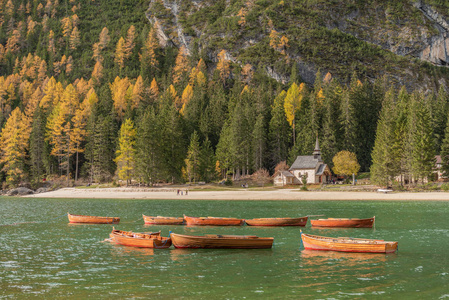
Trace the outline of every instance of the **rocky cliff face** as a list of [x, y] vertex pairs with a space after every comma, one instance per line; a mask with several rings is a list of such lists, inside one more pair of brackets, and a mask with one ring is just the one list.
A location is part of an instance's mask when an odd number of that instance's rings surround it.
[[[335, 61], [335, 65], [331, 65], [307, 58], [302, 41], [295, 34], [298, 28], [307, 32], [304, 28], [311, 26], [306, 22], [311, 18], [326, 30], [330, 31], [336, 29], [348, 36], [354, 37], [363, 43], [378, 46], [407, 60], [407, 67], [402, 59], [397, 63], [407, 69], [398, 71], [396, 66], [383, 70], [378, 70], [384, 66], [372, 66], [373, 59], [368, 55], [364, 58], [358, 57], [367, 78], [389, 75], [396, 79], [399, 84], [414, 85], [416, 81], [425, 89], [435, 88], [435, 80], [415, 68], [414, 58], [429, 62], [434, 65], [444, 67], [449, 63], [449, 24], [445, 17], [425, 1], [409, 1], [399, 0], [392, 5], [373, 0], [363, 4], [347, 4], [344, 0], [320, 4], [313, 7], [298, 0], [291, 0], [290, 7], [268, 0], [259, 5], [253, 1], [248, 1], [243, 5], [231, 4], [235, 1], [187, 0], [151, 0], [147, 16], [151, 23], [155, 25], [162, 45], [184, 46], [190, 54], [193, 50], [206, 50], [208, 56], [212, 62], [216, 61], [216, 55], [221, 49], [216, 46], [220, 45], [229, 52], [228, 59], [241, 66], [246, 63], [243, 53], [249, 49], [266, 47], [272, 29], [286, 36], [291, 41], [298, 41], [299, 46], [289, 48], [287, 57], [278, 56], [277, 60], [285, 60], [284, 64], [297, 63], [298, 73], [306, 83], [312, 84], [318, 69], [323, 72], [339, 70], [337, 76], [346, 76], [344, 69], [350, 61], [344, 59], [347, 53], [341, 53], [341, 58], [332, 57], [327, 61]], [[276, 62], [264, 65], [267, 75], [283, 83], [288, 82], [289, 73]], [[252, 13], [251, 31], [235, 24]], [[265, 12], [269, 3], [280, 15], [271, 15]], [[313, 55], [327, 55], [326, 51], [313, 51]], [[217, 2], [223, 2], [222, 11], [217, 11]], [[276, 19], [280, 20], [281, 25], [271, 23]], [[357, 66], [347, 72], [349, 73], [362, 67]], [[207, 17], [210, 13], [215, 14], [214, 18]], [[445, 84], [447, 80], [437, 79]], [[382, 56], [374, 60], [382, 61]], [[317, 15], [307, 16], [312, 13]]]
[[436, 65], [446, 66], [449, 62], [449, 25], [445, 18], [432, 8], [431, 6], [427, 5], [422, 1], [416, 1], [413, 5], [417, 8], [430, 20], [431, 20], [439, 32], [439, 34], [431, 37], [427, 40], [426, 46], [419, 55], [420, 59], [428, 61]]

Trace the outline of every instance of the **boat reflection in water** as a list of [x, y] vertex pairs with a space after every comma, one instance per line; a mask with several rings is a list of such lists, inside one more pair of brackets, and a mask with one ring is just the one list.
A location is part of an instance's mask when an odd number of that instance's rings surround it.
[[110, 237], [102, 242], [109, 243], [110, 243], [116, 247], [112, 247], [111, 251], [113, 256], [119, 257], [131, 255], [145, 256], [150, 255], [148, 256], [152, 256], [156, 253], [155, 252], [154, 248], [142, 248], [126, 246], [116, 244]]
[[[302, 280], [309, 283], [300, 286], [303, 288], [319, 288], [325, 290], [327, 289], [332, 290], [335, 286], [346, 285], [350, 285], [354, 286], [353, 293], [357, 293], [363, 300], [363, 295], [372, 295], [373, 292], [378, 292], [379, 288], [384, 289], [392, 288], [394, 283], [387, 281], [380, 285], [379, 282], [385, 278], [388, 262], [396, 260], [397, 254], [393, 253], [388, 255], [371, 253], [356, 253], [310, 250], [302, 250], [300, 255], [301, 259], [300, 262], [302, 269]], [[376, 284], [361, 284], [366, 281], [376, 282]], [[326, 295], [331, 298], [335, 298], [335, 294]]]
[[[385, 254], [369, 253], [342, 252], [330, 251], [307, 250], [302, 250], [300, 255], [304, 263], [315, 265], [325, 264], [332, 262], [337, 262], [343, 263], [347, 266], [361, 266], [365, 264], [375, 264], [385, 262], [389, 259]], [[394, 253], [389, 255], [395, 255]]]

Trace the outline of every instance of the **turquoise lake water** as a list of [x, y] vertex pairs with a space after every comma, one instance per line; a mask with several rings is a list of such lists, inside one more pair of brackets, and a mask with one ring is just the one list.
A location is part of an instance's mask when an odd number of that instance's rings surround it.
[[[0, 298], [9, 299], [51, 298], [72, 299], [101, 298], [133, 299], [162, 297], [166, 299], [386, 299], [449, 299], [449, 202], [357, 201], [240, 201], [69, 199], [12, 198], [0, 197]], [[165, 237], [170, 232], [192, 234], [248, 234], [274, 238], [273, 249], [248, 250], [230, 249], [138, 249], [115, 245], [104, 241], [112, 230], [112, 225], [68, 225], [67, 212], [78, 214], [122, 217], [117, 229], [139, 232], [160, 230]], [[311, 228], [310, 221], [306, 227], [217, 227], [145, 226], [141, 214], [152, 215], [179, 216], [183, 215], [249, 218], [266, 217], [295, 217], [323, 214], [327, 217], [346, 217], [365, 218], [376, 216], [375, 229], [321, 229]], [[346, 236], [399, 241], [399, 251], [394, 254], [368, 254], [344, 253], [304, 250], [300, 248], [300, 229], [307, 233], [329, 236]]]

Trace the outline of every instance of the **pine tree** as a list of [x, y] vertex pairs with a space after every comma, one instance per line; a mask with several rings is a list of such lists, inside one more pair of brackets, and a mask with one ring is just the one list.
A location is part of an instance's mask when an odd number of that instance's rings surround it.
[[162, 154], [160, 150], [160, 125], [154, 110], [150, 105], [140, 119], [137, 127], [136, 146], [136, 172], [144, 183], [152, 185], [159, 180], [164, 180], [160, 173], [161, 168]]
[[375, 143], [372, 153], [371, 180], [378, 184], [386, 186], [392, 182], [396, 176], [400, 175], [400, 163], [401, 157], [400, 153], [403, 149], [402, 145], [398, 144], [397, 136], [398, 130], [397, 118], [400, 111], [395, 104], [395, 96], [394, 92], [391, 88], [385, 96], [382, 107], [379, 120], [377, 126]]
[[266, 133], [264, 117], [261, 113], [257, 117], [252, 134], [252, 142], [253, 164], [253, 168], [256, 170], [263, 168], [265, 164], [266, 142]]
[[411, 99], [411, 108], [408, 128], [411, 129], [409, 133], [410, 148], [411, 148], [409, 160], [411, 173], [414, 180], [424, 182], [430, 179], [433, 170], [435, 166], [435, 156], [433, 131], [431, 124], [430, 114], [426, 106], [423, 102], [424, 98], [423, 95], [414, 93]]
[[429, 107], [431, 115], [432, 126], [434, 129], [434, 133], [436, 144], [435, 148], [437, 153], [440, 151], [442, 142], [445, 137], [445, 130], [448, 118], [449, 104], [449, 97], [445, 90], [443, 86], [440, 86], [436, 99], [431, 98], [426, 101], [426, 103], [430, 104]]
[[32, 180], [38, 183], [41, 181], [41, 176], [46, 173], [50, 172], [49, 150], [49, 146], [45, 141], [45, 132], [46, 118], [41, 108], [38, 106], [34, 115], [33, 119], [31, 132], [30, 137], [30, 160], [31, 168]]
[[213, 148], [212, 147], [211, 142], [206, 138], [202, 145], [201, 150], [200, 163], [200, 167], [199, 165], [201, 177], [205, 182], [209, 182], [215, 179], [216, 177], [216, 162]]
[[135, 168], [135, 145], [136, 131], [134, 127], [134, 123], [130, 119], [126, 119], [122, 125], [120, 130], [119, 143], [119, 147], [116, 152], [116, 156], [115, 161], [117, 163], [117, 167], [118, 177], [122, 180], [126, 180], [127, 187], [131, 182]]
[[449, 120], [448, 120], [445, 131], [444, 138], [442, 142], [441, 149], [441, 154], [440, 152], [442, 162], [441, 167], [441, 171], [444, 177], [449, 177]]
[[228, 100], [225, 91], [223, 87], [220, 83], [215, 82], [210, 84], [210, 85], [204, 95], [210, 95], [205, 108], [204, 107], [204, 112], [201, 116], [199, 127], [202, 134], [208, 137], [211, 142], [213, 146], [217, 145], [220, 138], [222, 129], [228, 117]]
[[187, 156], [185, 160], [186, 170], [187, 175], [189, 183], [193, 182], [197, 182], [200, 177], [200, 168], [201, 154], [202, 150], [200, 146], [199, 137], [196, 131], [194, 131], [190, 139], [190, 144], [188, 147]]
[[269, 124], [268, 143], [268, 148], [270, 152], [270, 168], [273, 169], [278, 163], [287, 159], [289, 146], [291, 141], [290, 137], [291, 133], [289, 125], [285, 115], [284, 105], [283, 107], [286, 91], [282, 91], [274, 100], [272, 108], [272, 117]]
[[159, 114], [158, 115], [158, 121], [160, 125], [160, 150], [162, 154], [161, 161], [161, 175], [164, 176], [164, 180], [174, 182], [180, 179], [181, 175], [181, 171], [184, 161], [186, 150], [185, 143], [183, 138], [184, 130], [180, 116], [170, 99], [172, 96], [168, 90], [165, 94], [165, 98], [162, 102], [162, 106]]

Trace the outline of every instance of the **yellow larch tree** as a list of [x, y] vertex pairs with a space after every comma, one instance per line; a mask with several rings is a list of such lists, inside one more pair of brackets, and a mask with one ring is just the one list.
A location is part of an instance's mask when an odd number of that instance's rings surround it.
[[182, 106], [182, 104], [180, 98], [178, 97], [177, 92], [174, 86], [172, 85], [170, 85], [168, 89], [168, 93], [172, 102], [174, 103], [176, 108], [179, 110]]
[[229, 76], [230, 74], [230, 64], [228, 60], [227, 59], [227, 51], [225, 50], [221, 50], [217, 56], [218, 58], [217, 69], [219, 70], [220, 78], [224, 83]]
[[203, 72], [200, 71], [198, 72], [197, 73], [196, 83], [200, 86], [204, 86], [206, 84], [207, 80], [207, 79]]
[[12, 16], [12, 15], [14, 11], [14, 5], [12, 1], [10, 0], [8, 0], [6, 3], [4, 10], [6, 16]]
[[136, 37], [135, 29], [134, 25], [131, 25], [127, 32], [127, 36], [125, 42], [125, 47], [124, 45], [125, 51], [125, 58], [127, 59], [130, 57], [135, 46], [135, 35]]
[[0, 164], [4, 164], [2, 169], [6, 174], [6, 180], [9, 185], [16, 185], [22, 181], [25, 175], [24, 170], [26, 164], [25, 160], [27, 151], [30, 130], [28, 124], [25, 122], [26, 118], [19, 108], [15, 108], [12, 112], [0, 134]]
[[75, 50], [80, 44], [80, 33], [77, 26], [75, 26], [72, 31], [70, 35], [70, 49]]
[[34, 21], [31, 16], [28, 16], [27, 23], [27, 36], [28, 36], [34, 33], [35, 28], [37, 24], [38, 23]]
[[99, 85], [101, 80], [103, 76], [103, 69], [102, 65], [100, 61], [97, 61], [94, 67], [93, 71], [91, 75], [92, 80], [93, 78], [93, 82], [95, 85]]
[[3, 60], [5, 52], [5, 49], [3, 45], [1, 43], [0, 46], [0, 62]]
[[78, 178], [79, 153], [85, 152], [81, 145], [87, 135], [87, 130], [85, 129], [87, 124], [87, 120], [91, 112], [93, 105], [98, 102], [98, 98], [94, 90], [91, 88], [81, 104], [76, 110], [75, 114], [72, 118], [73, 125], [73, 129], [70, 138], [76, 154], [75, 183]]
[[142, 62], [143, 67], [148, 68], [156, 68], [157, 70], [158, 65], [158, 61], [156, 55], [156, 51], [159, 46], [159, 41], [158, 41], [154, 26], [153, 26], [150, 31], [149, 30], [148, 36], [143, 45], [141, 54], [139, 54], [140, 61]]
[[63, 17], [65, 18], [61, 19], [62, 31], [64, 37], [68, 38], [70, 35], [73, 29], [72, 25], [72, 21], [70, 17]]
[[25, 108], [24, 112], [27, 118], [28, 118], [28, 122], [30, 130], [31, 130], [32, 124], [32, 120], [37, 107], [38, 107], [43, 95], [42, 91], [40, 87], [37, 87], [33, 92], [30, 97], [27, 105]]
[[184, 115], [185, 109], [189, 102], [193, 96], [193, 89], [191, 85], [189, 83], [184, 90], [181, 97], [181, 105], [180, 114], [183, 115]]
[[117, 43], [116, 47], [114, 60], [117, 65], [118, 65], [120, 70], [124, 67], [125, 59], [125, 41], [122, 36]]
[[332, 76], [330, 72], [327, 72], [324, 78], [323, 77], [323, 82], [326, 83], [326, 84], [331, 82], [332, 78]]
[[90, 82], [85, 81], [84, 78], [80, 78], [82, 79], [76, 79], [74, 83], [74, 85], [80, 98], [80, 99], [84, 99], [86, 97], [87, 93], [91, 91], [92, 87], [89, 83]]
[[8, 39], [6, 45], [6, 51], [4, 52], [16, 53], [19, 49], [19, 45], [21, 38], [20, 31], [16, 29], [15, 28], [12, 32], [11, 36]]
[[53, 54], [55, 54], [56, 53], [55, 42], [54, 32], [51, 29], [49, 32], [48, 43], [47, 51]]
[[149, 90], [149, 94], [152, 100], [155, 101], [159, 95], [159, 89], [155, 78], [153, 78], [152, 82], [151, 82]]
[[75, 129], [74, 122], [77, 117], [77, 111], [80, 105], [79, 102], [78, 95], [75, 88], [72, 84], [69, 84], [64, 91], [60, 102], [54, 108], [47, 122], [47, 137], [50, 143], [53, 147], [51, 154], [58, 157], [60, 166], [62, 168], [66, 167], [66, 175], [67, 185], [69, 184], [70, 172], [70, 158], [76, 151], [75, 145], [76, 141], [74, 133]]
[[189, 63], [188, 61], [186, 48], [182, 45], [181, 47], [176, 58], [175, 65], [173, 71], [173, 83], [175, 84], [179, 83], [183, 81], [182, 79], [186, 77], [186, 75], [190, 68], [189, 67]]
[[72, 25], [73, 27], [77, 27], [79, 23], [79, 17], [75, 14], [74, 13], [71, 17]]
[[193, 85], [194, 84], [196, 80], [197, 74], [198, 73], [196, 67], [193, 67], [189, 75], [189, 84]]
[[21, 82], [19, 86], [19, 96], [22, 101], [23, 108], [24, 107], [26, 107], [28, 105], [34, 90], [33, 84], [27, 80], [25, 80]]
[[100, 48], [99, 43], [94, 43], [92, 47], [92, 51], [93, 53], [92, 58], [97, 62], [98, 62], [102, 61], [101, 52]]
[[131, 106], [133, 109], [138, 108], [143, 99], [143, 94], [145, 89], [144, 84], [142, 77], [142, 76], [139, 75], [133, 87], [132, 96], [132, 104]]
[[37, 12], [39, 15], [40, 17], [43, 13], [44, 7], [42, 3], [39, 3], [37, 7]]
[[128, 104], [127, 101], [127, 94], [130, 83], [127, 77], [123, 79], [121, 79], [117, 76], [112, 84], [110, 84], [110, 88], [114, 105], [115, 110], [117, 114], [117, 117], [121, 120], [123, 117], [127, 109]]
[[243, 66], [241, 73], [242, 77], [242, 81], [246, 83], [247, 84], [249, 84], [251, 81], [253, 74], [252, 66], [249, 64], [245, 64], [245, 66]]
[[241, 8], [237, 15], [239, 17], [238, 24], [243, 27], [246, 23], [246, 21], [245, 17], [247, 13], [247, 10], [245, 8]]
[[108, 46], [110, 39], [109, 35], [109, 31], [107, 27], [104, 27], [101, 32], [99, 38], [99, 47], [100, 51], [104, 49]]
[[299, 87], [294, 82], [288, 90], [286, 96], [284, 100], [284, 108], [286, 115], [287, 120], [292, 127], [293, 133], [293, 142], [295, 145], [296, 139], [295, 135], [296, 131], [295, 126], [295, 117], [296, 113], [300, 108], [303, 97], [303, 94], [305, 87], [304, 83], [301, 83]]
[[52, 2], [51, 0], [47, 0], [46, 3], [45, 8], [45, 12], [48, 14], [50, 14], [53, 7]]
[[51, 77], [46, 84], [43, 89], [44, 96], [42, 98], [40, 102], [39, 106], [45, 110], [46, 110], [53, 107], [55, 105], [60, 102], [60, 100], [64, 91], [63, 87], [62, 87], [61, 83], [57, 82], [55, 78]]
[[119, 147], [116, 152], [116, 156], [115, 161], [117, 164], [117, 171], [119, 179], [126, 181], [126, 185], [130, 184], [132, 179], [135, 165], [135, 147], [136, 129], [134, 128], [134, 124], [131, 119], [126, 119], [122, 125], [120, 130], [119, 143]]

